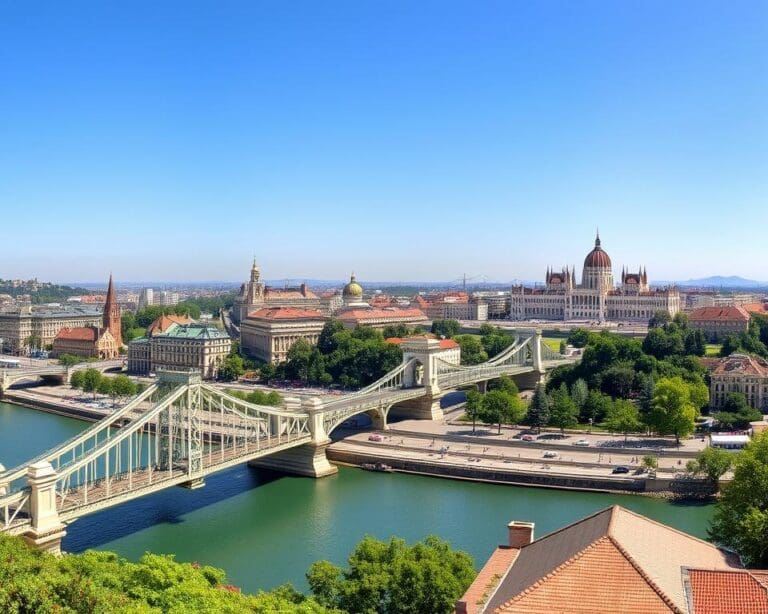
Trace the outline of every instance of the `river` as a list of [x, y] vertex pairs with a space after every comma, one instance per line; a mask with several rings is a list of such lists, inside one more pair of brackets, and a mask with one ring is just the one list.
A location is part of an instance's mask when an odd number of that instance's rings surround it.
[[[275, 474], [242, 466], [207, 477], [205, 488], [192, 491], [177, 487], [79, 519], [68, 527], [63, 546], [66, 551], [79, 552], [89, 548], [110, 549], [134, 561], [146, 551], [175, 554], [179, 561], [196, 561], [225, 569], [231, 582], [249, 592], [270, 588], [288, 581], [305, 590], [304, 573], [313, 561], [324, 558], [341, 565], [361, 537], [368, 533], [384, 540], [394, 535], [413, 541], [434, 533], [473, 555], [478, 566], [506, 535], [506, 523], [512, 519], [536, 522], [535, 535], [542, 535], [609, 505], [618, 504], [703, 538], [712, 512], [712, 505], [682, 505], [639, 496], [588, 493], [474, 483], [409, 475], [372, 473], [343, 467], [336, 476], [317, 480]], [[86, 423], [0, 402], [0, 461], [9, 469], [86, 428]]]

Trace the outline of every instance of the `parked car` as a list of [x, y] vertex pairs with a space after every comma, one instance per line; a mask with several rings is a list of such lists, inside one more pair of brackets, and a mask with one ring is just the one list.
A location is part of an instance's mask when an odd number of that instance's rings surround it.
[[625, 466], [617, 466], [612, 470], [612, 474], [628, 474], [630, 471], [629, 467]]
[[375, 434], [373, 434], [369, 435], [368, 440], [371, 441], [378, 442], [382, 442], [384, 439], [382, 435], [373, 433]]
[[558, 458], [558, 453], [554, 451], [546, 451], [542, 454], [544, 458]]
[[572, 443], [574, 446], [585, 447], [587, 447], [591, 445], [589, 441], [585, 439], [580, 439]]
[[521, 440], [527, 442], [531, 442], [535, 441], [535, 437], [531, 435], [523, 435], [521, 438]]

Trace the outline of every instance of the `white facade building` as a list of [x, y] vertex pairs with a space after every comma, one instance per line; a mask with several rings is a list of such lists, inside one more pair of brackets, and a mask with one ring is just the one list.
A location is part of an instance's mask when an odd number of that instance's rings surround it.
[[672, 316], [681, 310], [680, 296], [676, 288], [650, 289], [645, 268], [633, 274], [623, 269], [619, 287], [614, 286], [611, 259], [603, 249], [598, 235], [595, 241], [595, 247], [585, 258], [581, 284], [576, 283], [575, 268], [566, 267], [559, 272], [547, 270], [545, 288], [514, 287], [511, 292], [510, 318], [517, 320], [527, 319], [609, 321], [647, 321], [658, 311], [666, 311]]

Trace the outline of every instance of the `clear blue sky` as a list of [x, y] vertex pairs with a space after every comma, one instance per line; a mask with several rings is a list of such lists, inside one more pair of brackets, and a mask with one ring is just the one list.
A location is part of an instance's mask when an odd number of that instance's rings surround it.
[[0, 1], [0, 209], [3, 229], [0, 276], [69, 280], [101, 280], [111, 269], [119, 280], [235, 280], [244, 278], [255, 253], [267, 278], [342, 278], [354, 269], [362, 279], [455, 279], [465, 272], [498, 280], [542, 278], [546, 265], [581, 264], [598, 226], [615, 266], [645, 264], [652, 279], [684, 279], [711, 274], [735, 274], [768, 280], [768, 2], [717, 1], [375, 1], [23, 2]]

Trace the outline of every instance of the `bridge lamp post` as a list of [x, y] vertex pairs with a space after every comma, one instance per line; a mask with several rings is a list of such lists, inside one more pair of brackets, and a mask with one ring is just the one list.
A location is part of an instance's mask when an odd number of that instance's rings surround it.
[[0, 338], [0, 354], [4, 353], [3, 352], [2, 350], [4, 342], [4, 338]]

